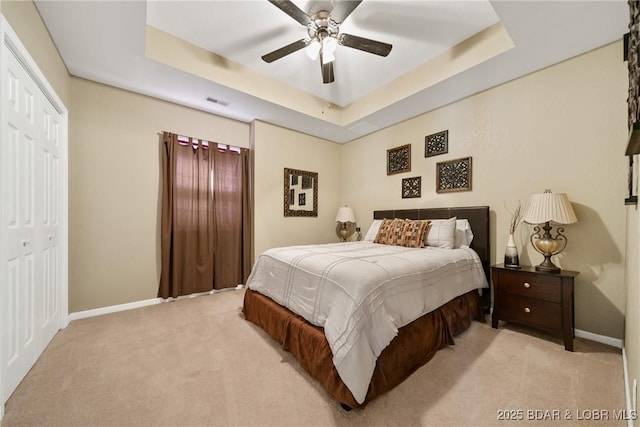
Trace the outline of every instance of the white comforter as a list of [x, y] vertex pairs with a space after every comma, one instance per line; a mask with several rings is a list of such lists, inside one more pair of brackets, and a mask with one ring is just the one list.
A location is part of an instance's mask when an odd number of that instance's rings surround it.
[[466, 247], [458, 249], [440, 249], [432, 247], [417, 249], [363, 242], [285, 247], [267, 250], [258, 259], [247, 282], [247, 287], [269, 297], [314, 324], [323, 328], [333, 354], [333, 362], [342, 380], [352, 393], [357, 402], [362, 403], [366, 395], [378, 356], [397, 334], [399, 328], [455, 298], [471, 290], [488, 286], [480, 259], [474, 251]]

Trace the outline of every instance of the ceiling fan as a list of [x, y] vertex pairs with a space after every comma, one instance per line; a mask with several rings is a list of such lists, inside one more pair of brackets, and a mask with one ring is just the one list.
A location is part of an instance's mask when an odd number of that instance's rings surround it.
[[344, 46], [386, 57], [392, 49], [393, 45], [339, 32], [340, 24], [358, 7], [362, 0], [343, 0], [337, 3], [331, 12], [322, 10], [310, 16], [295, 5], [291, 0], [268, 0], [275, 6], [307, 28], [308, 37], [292, 43], [262, 56], [265, 62], [270, 63], [292, 53], [304, 48], [310, 58], [315, 60], [319, 55], [323, 81], [324, 84], [334, 82], [333, 62], [335, 58], [334, 51], [338, 45]]

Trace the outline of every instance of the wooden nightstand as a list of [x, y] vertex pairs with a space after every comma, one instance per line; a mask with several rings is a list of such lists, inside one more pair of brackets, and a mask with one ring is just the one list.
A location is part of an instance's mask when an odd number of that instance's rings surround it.
[[514, 322], [540, 329], [563, 338], [565, 349], [573, 352], [574, 324], [574, 279], [580, 272], [565, 270], [555, 274], [536, 271], [534, 267], [524, 266], [520, 269], [505, 268], [503, 264], [491, 266], [491, 276], [494, 292], [494, 304], [492, 316], [492, 328], [498, 328], [498, 320]]

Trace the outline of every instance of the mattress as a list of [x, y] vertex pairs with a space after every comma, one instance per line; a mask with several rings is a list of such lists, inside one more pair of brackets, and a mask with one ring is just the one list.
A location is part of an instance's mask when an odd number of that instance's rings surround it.
[[333, 355], [333, 363], [340, 377], [358, 403], [363, 403], [379, 355], [397, 334], [399, 328], [430, 312], [455, 298], [472, 290], [488, 286], [481, 261], [471, 248], [443, 249], [430, 247], [417, 249], [363, 242], [348, 242], [332, 244], [296, 246], [266, 250], [258, 259], [247, 282], [247, 287], [264, 295], [315, 325], [322, 328]]

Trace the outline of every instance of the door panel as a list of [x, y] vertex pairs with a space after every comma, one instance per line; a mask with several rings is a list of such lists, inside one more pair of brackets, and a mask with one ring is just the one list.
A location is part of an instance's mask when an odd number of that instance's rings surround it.
[[5, 111], [3, 127], [2, 168], [2, 226], [6, 237], [2, 270], [7, 280], [0, 281], [0, 286], [7, 286], [3, 293], [8, 299], [3, 305], [1, 327], [6, 328], [1, 335], [7, 338], [1, 347], [2, 395], [6, 401], [58, 330], [60, 324], [57, 310], [59, 262], [57, 251], [57, 242], [59, 201], [60, 169], [56, 164], [59, 150], [56, 143], [57, 124], [60, 120], [57, 112], [13, 54], [3, 45], [4, 100], [2, 100]]
[[6, 366], [13, 366], [19, 355], [18, 350], [19, 333], [17, 325], [18, 301], [18, 292], [20, 280], [20, 275], [21, 267], [19, 258], [8, 259], [7, 266], [7, 273], [8, 278], [7, 282], [6, 303], [5, 309], [7, 330], [7, 341], [4, 350], [6, 354]]
[[59, 298], [59, 245], [60, 189], [61, 182], [60, 175], [59, 159], [60, 149], [59, 145], [60, 117], [46, 97], [42, 103], [43, 131], [43, 161], [44, 165], [42, 177], [43, 186], [42, 197], [43, 204], [42, 213], [42, 243], [43, 253], [47, 261], [44, 267], [43, 318], [43, 339], [48, 342], [52, 339], [59, 327], [57, 320], [59, 316], [58, 304]]

